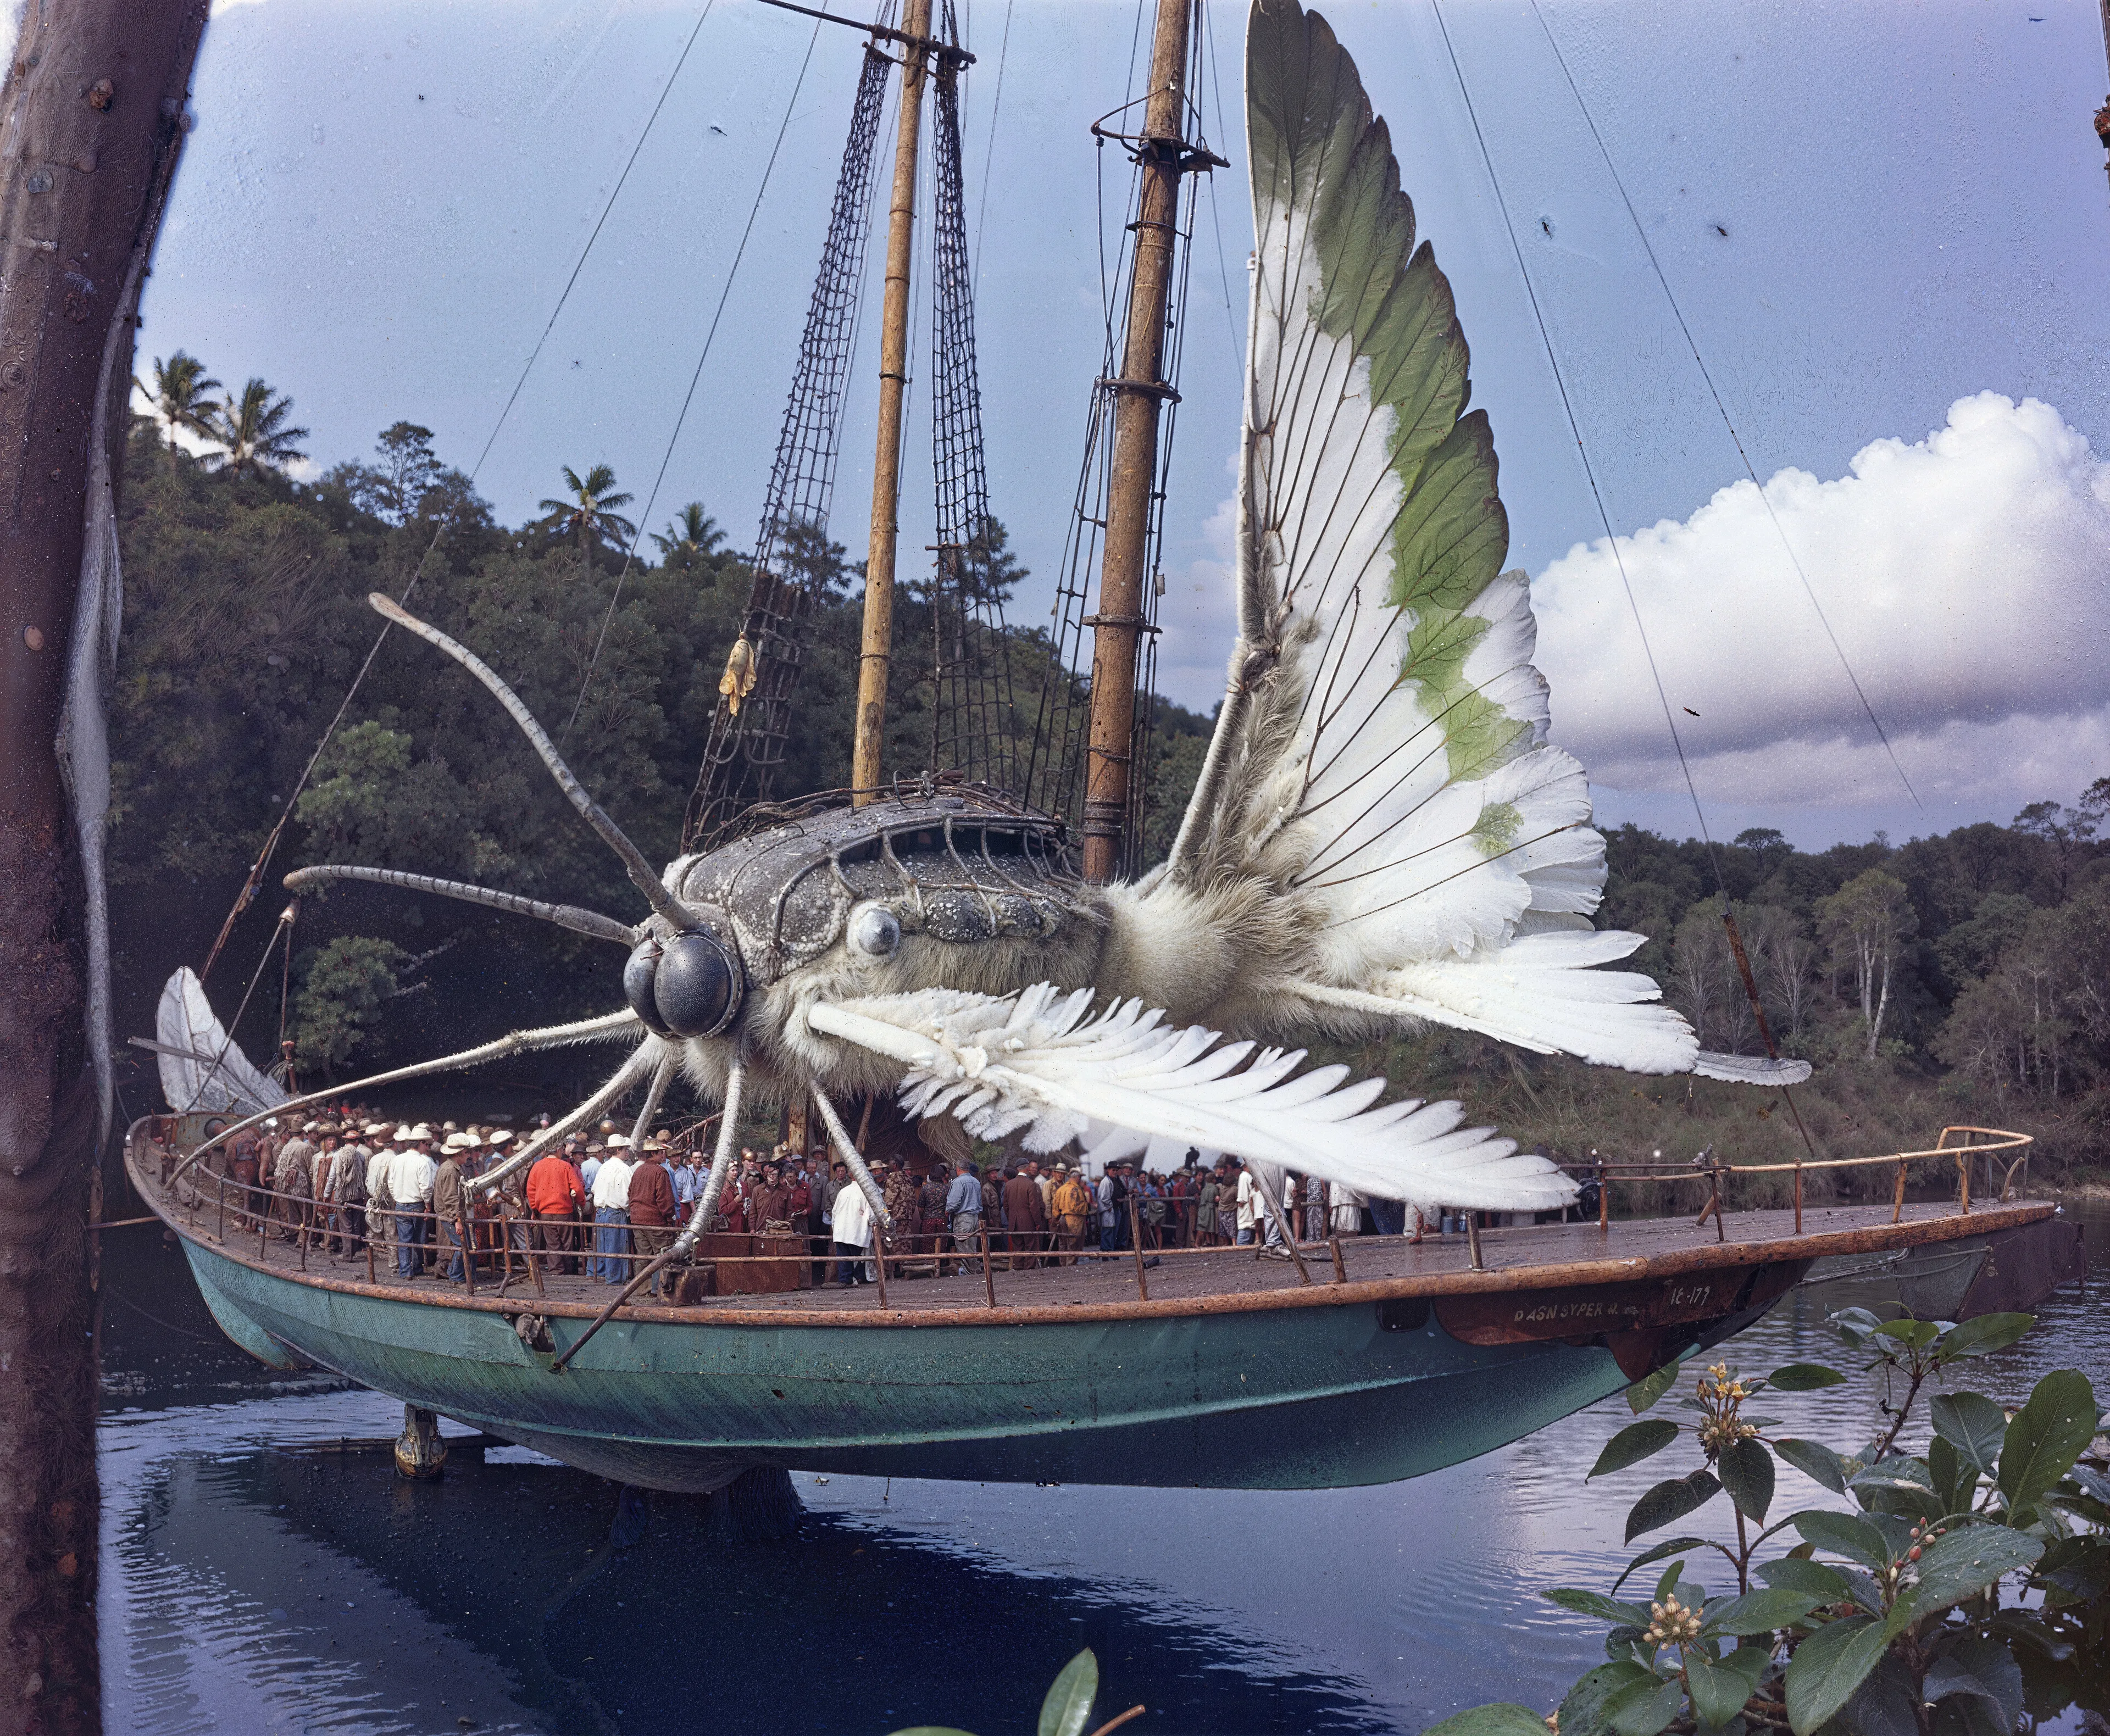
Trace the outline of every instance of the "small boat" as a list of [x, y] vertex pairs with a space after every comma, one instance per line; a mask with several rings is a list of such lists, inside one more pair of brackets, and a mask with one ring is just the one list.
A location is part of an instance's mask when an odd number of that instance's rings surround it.
[[[1240, 484], [1239, 635], [1213, 740], [1168, 859], [1146, 869], [1135, 840], [1138, 647], [1144, 636], [1170, 253], [1182, 181], [1217, 160], [1184, 133], [1190, 0], [1160, 0], [1143, 126], [1129, 139], [1141, 188], [1125, 349], [1098, 382], [1113, 431], [1082, 789], [1009, 791], [967, 703], [932, 742], [953, 762], [890, 780], [882, 766], [917, 106], [927, 76], [939, 94], [939, 328], [969, 334], [949, 77], [964, 55], [926, 0], [907, 0], [899, 28], [874, 26], [837, 211], [861, 212], [890, 46], [904, 71], [881, 353], [881, 426], [852, 789], [765, 802], [798, 664], [799, 595], [769, 550], [798, 527], [767, 508], [748, 627], [730, 654], [682, 857], [656, 869], [585, 791], [500, 673], [448, 634], [378, 597], [377, 611], [457, 662], [496, 696], [652, 908], [640, 922], [381, 867], [315, 864], [286, 877], [291, 889], [360, 879], [513, 911], [625, 947], [620, 1009], [297, 1097], [248, 1068], [186, 973], [171, 982], [155, 1042], [174, 1114], [133, 1128], [127, 1173], [180, 1241], [203, 1296], [229, 1336], [269, 1363], [324, 1367], [405, 1402], [407, 1463], [428, 1463], [436, 1413], [625, 1482], [709, 1491], [755, 1471], [1288, 1489], [1379, 1482], [1425, 1473], [1519, 1438], [1748, 1324], [1827, 1261], [1927, 1259], [1965, 1243], [2022, 1272], [2053, 1273], [2064, 1226], [2049, 1204], [1970, 1201], [1971, 1150], [2016, 1150], [2020, 1136], [1950, 1129], [1928, 1151], [1862, 1160], [1896, 1169], [1894, 1200], [1786, 1211], [1728, 1212], [1720, 1169], [1701, 1219], [1479, 1227], [1478, 1213], [1530, 1215], [1573, 1205], [1578, 1181], [1444, 1103], [1379, 1102], [1387, 1083], [1300, 1065], [1314, 1035], [1382, 1035], [1430, 1021], [1600, 1065], [1785, 1089], [1809, 1070], [1791, 1059], [1708, 1055], [1646, 976], [1610, 969], [1644, 940], [1592, 926], [1606, 872], [1582, 767], [1552, 744], [1526, 582], [1513, 572], [1486, 414], [1469, 410], [1465, 338], [1352, 60], [1324, 20], [1291, 0], [1256, 0], [1247, 25], [1247, 102], [1258, 238]], [[255, 1200], [224, 1174], [226, 1140], [265, 1114], [581, 1040], [630, 1046], [609, 1082], [472, 1186], [483, 1189], [640, 1093], [639, 1145], [678, 1081], [722, 1109], [713, 1164], [689, 1225], [617, 1293], [501, 1246], [465, 1291], [322, 1250], [300, 1201]], [[1007, 1246], [917, 1277], [838, 1103], [860, 1100], [967, 1139], [1170, 1168], [1191, 1151], [1246, 1160], [1281, 1245], [1048, 1258]], [[814, 1250], [714, 1228], [745, 1102], [810, 1109], [883, 1232], [873, 1297], [813, 1283]], [[1466, 1216], [1465, 1235], [1297, 1244], [1278, 1195], [1288, 1171]], [[940, 531], [937, 684], [976, 682], [975, 513]], [[781, 452], [831, 454], [845, 350], [804, 357]], [[837, 294], [863, 255], [849, 219], [832, 227], [808, 332], [847, 332]], [[940, 417], [979, 427], [971, 369], [938, 357]], [[1905, 1203], [1912, 1163], [1958, 1166], [1956, 1204]], [[678, 1301], [637, 1297], [663, 1273]]]

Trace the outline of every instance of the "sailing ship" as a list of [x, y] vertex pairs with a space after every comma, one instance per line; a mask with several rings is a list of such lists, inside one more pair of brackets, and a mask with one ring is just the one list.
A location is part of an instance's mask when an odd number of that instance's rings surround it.
[[[1095, 390], [1107, 432], [1103, 531], [1087, 715], [1048, 704], [1024, 766], [976, 717], [1006, 673], [986, 584], [986, 504], [959, 173], [957, 75], [967, 59], [947, 7], [907, 0], [897, 25], [875, 25], [762, 527], [747, 622], [729, 658], [681, 857], [655, 867], [582, 786], [498, 669], [386, 597], [374, 608], [482, 683], [627, 873], [649, 911], [636, 920], [355, 863], [298, 869], [288, 888], [380, 880], [555, 923], [624, 949], [618, 1009], [294, 1099], [242, 1060], [188, 972], [171, 980], [156, 1040], [174, 1115], [135, 1127], [126, 1160], [134, 1185], [178, 1236], [205, 1300], [230, 1338], [271, 1364], [323, 1366], [405, 1402], [414, 1462], [437, 1413], [627, 1482], [708, 1490], [760, 1468], [994, 1479], [1313, 1488], [1413, 1476], [1515, 1439], [1754, 1320], [1821, 1262], [1951, 1245], [1995, 1251], [2004, 1270], [2061, 1273], [2072, 1239], [2045, 1203], [1971, 1200], [1972, 1178], [2021, 1137], [1952, 1128], [1926, 1151], [1884, 1155], [1899, 1184], [1888, 1205], [1811, 1207], [1770, 1212], [1727, 1211], [1723, 1169], [1707, 1170], [1712, 1220], [1535, 1224], [1576, 1204], [1577, 1179], [1444, 1103], [1382, 1100], [1388, 1082], [1305, 1065], [1302, 1042], [1440, 1024], [1599, 1065], [1789, 1088], [1806, 1063], [1705, 1053], [1649, 978], [1613, 967], [1643, 940], [1592, 926], [1606, 870], [1582, 767], [1551, 744], [1525, 576], [1501, 569], [1508, 539], [1487, 414], [1467, 409], [1467, 352], [1452, 301], [1349, 53], [1298, 0], [1255, 0], [1246, 32], [1247, 114], [1257, 246], [1239, 474], [1238, 635], [1207, 757], [1167, 859], [1140, 872], [1138, 689], [1148, 691], [1169, 327], [1183, 187], [1220, 160], [1187, 133], [1193, 0], [1159, 0], [1137, 160], [1139, 197], [1124, 343]], [[308, 1234], [277, 1242], [224, 1175], [228, 1140], [265, 1115], [495, 1059], [587, 1042], [628, 1046], [612, 1076], [475, 1185], [486, 1188], [641, 1092], [640, 1143], [681, 1084], [721, 1109], [713, 1167], [687, 1227], [615, 1297], [530, 1261], [466, 1292], [310, 1264]], [[1465, 1216], [1463, 1236], [1225, 1250], [1012, 1267], [989, 1250], [967, 1268], [862, 1295], [813, 1286], [804, 1250], [713, 1229], [745, 1106], [807, 1105], [882, 1226], [888, 1218], [847, 1108], [860, 1100], [940, 1132], [1103, 1163], [1238, 1153], [1281, 1231], [1287, 1171]], [[881, 406], [851, 789], [785, 800], [774, 791], [812, 597], [790, 553], [831, 486], [883, 90], [898, 69], [901, 87], [880, 342]], [[921, 776], [885, 766], [918, 127], [935, 90], [936, 405], [941, 499], [932, 612], [939, 723]], [[1955, 1166], [1956, 1203], [1907, 1204], [1913, 1164]]]

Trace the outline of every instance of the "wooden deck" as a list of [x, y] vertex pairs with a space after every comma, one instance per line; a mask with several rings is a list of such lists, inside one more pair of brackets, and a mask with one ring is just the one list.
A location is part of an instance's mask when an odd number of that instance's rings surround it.
[[[931, 1276], [928, 1256], [890, 1262], [883, 1303], [876, 1284], [713, 1296], [677, 1309], [641, 1291], [620, 1316], [705, 1322], [899, 1324], [1222, 1312], [1415, 1296], [1495, 1295], [1659, 1281], [1686, 1274], [1907, 1247], [2013, 1229], [2051, 1214], [2051, 1205], [2029, 1201], [1980, 1206], [1964, 1214], [1949, 1201], [1907, 1205], [1896, 1223], [1890, 1205], [1807, 1207], [1799, 1236], [1791, 1210], [1729, 1212], [1721, 1230], [1683, 1218], [1551, 1224], [1481, 1232], [1484, 1269], [1473, 1268], [1466, 1236], [1354, 1238], [1342, 1241], [1340, 1271], [1326, 1242], [1301, 1245], [1304, 1273], [1287, 1257], [1256, 1258], [1252, 1248], [1157, 1251], [1140, 1274], [1130, 1250], [1054, 1267], [998, 1251], [989, 1279], [977, 1268]], [[134, 1182], [155, 1210], [180, 1232], [241, 1263], [315, 1286], [454, 1306], [574, 1317], [597, 1315], [619, 1295], [622, 1286], [546, 1270], [539, 1288], [518, 1252], [504, 1281], [488, 1253], [474, 1293], [432, 1274], [406, 1280], [394, 1277], [394, 1248], [375, 1243], [371, 1280], [365, 1252], [332, 1255], [311, 1236], [306, 1252], [278, 1226], [264, 1239], [227, 1209], [224, 1237], [211, 1179], [200, 1197], [174, 1198], [129, 1162]]]

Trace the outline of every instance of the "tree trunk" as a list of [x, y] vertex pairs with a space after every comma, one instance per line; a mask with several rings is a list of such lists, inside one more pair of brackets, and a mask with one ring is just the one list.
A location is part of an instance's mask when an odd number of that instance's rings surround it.
[[108, 792], [102, 713], [119, 604], [112, 491], [128, 432], [134, 310], [185, 126], [184, 97], [206, 8], [201, 0], [41, 0], [29, 9], [0, 95], [0, 1733], [93, 1730], [100, 1726], [95, 1612], [99, 1499], [93, 1449], [97, 1385], [92, 1219], [97, 1161], [110, 1102], [108, 946], [100, 865]]

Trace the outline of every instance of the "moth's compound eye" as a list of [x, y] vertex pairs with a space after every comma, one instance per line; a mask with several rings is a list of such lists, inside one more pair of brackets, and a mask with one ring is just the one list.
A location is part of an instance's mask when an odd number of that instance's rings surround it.
[[685, 1038], [709, 1038], [724, 1031], [738, 1010], [744, 985], [738, 954], [715, 935], [700, 928], [677, 934], [665, 943], [654, 976], [654, 997], [659, 1018], [671, 1033]]
[[627, 961], [623, 974], [623, 989], [628, 1005], [652, 1031], [663, 1037], [671, 1034], [659, 1015], [654, 993], [654, 979], [661, 955], [661, 945], [656, 938], [647, 938], [635, 948]]
[[849, 944], [854, 951], [870, 958], [890, 957], [899, 947], [902, 933], [900, 923], [892, 911], [882, 905], [867, 903], [852, 911], [848, 925]]

